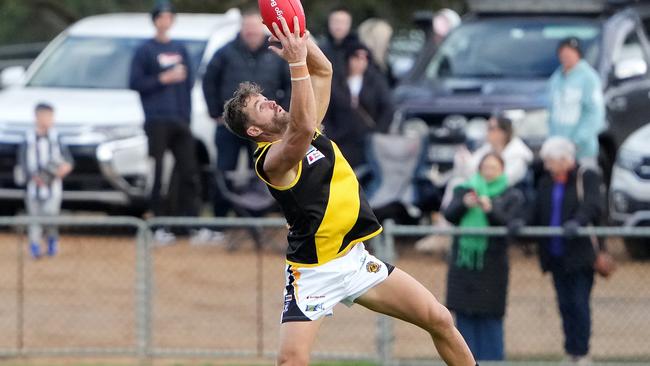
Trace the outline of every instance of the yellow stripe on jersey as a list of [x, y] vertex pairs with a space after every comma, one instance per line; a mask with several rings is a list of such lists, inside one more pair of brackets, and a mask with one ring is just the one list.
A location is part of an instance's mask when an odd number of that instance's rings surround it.
[[[346, 234], [353, 228], [357, 221], [360, 207], [359, 190], [359, 184], [353, 171], [336, 144], [332, 142], [335, 158], [327, 206], [321, 223], [315, 235], [315, 240], [318, 259], [318, 263], [324, 263], [341, 255], [339, 252], [340, 247]], [[348, 246], [347, 250], [352, 246]]]
[[257, 175], [264, 183], [277, 190], [282, 191], [288, 190], [295, 186], [299, 180], [302, 172], [302, 159], [298, 164], [298, 171], [295, 178], [289, 185], [283, 186], [277, 186], [272, 184], [264, 178], [258, 170], [258, 163], [260, 159], [264, 153], [264, 151], [269, 149], [272, 145], [282, 140], [278, 140], [270, 143], [258, 143], [258, 148], [262, 149], [262, 153], [258, 157], [255, 162], [255, 171]]

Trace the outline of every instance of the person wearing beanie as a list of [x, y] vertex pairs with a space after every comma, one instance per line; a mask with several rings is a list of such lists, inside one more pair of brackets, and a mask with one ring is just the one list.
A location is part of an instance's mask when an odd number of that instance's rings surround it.
[[[190, 129], [191, 113], [191, 91], [194, 81], [194, 73], [188, 53], [183, 43], [171, 39], [168, 33], [175, 20], [175, 9], [170, 2], [158, 2], [151, 12], [151, 16], [156, 32], [155, 37], [144, 42], [136, 51], [131, 65], [130, 88], [139, 93], [145, 116], [144, 128], [149, 142], [149, 154], [155, 165], [155, 175], [150, 200], [150, 207], [154, 215], [193, 216], [198, 213], [200, 196], [200, 183], [195, 154], [194, 140]], [[179, 179], [178, 194], [179, 202], [168, 203], [162, 198], [161, 189], [163, 156], [167, 150], [172, 150]], [[165, 210], [169, 206], [173, 210]]]
[[605, 108], [601, 82], [597, 72], [583, 57], [580, 40], [576, 37], [569, 37], [560, 42], [557, 49], [558, 58], [561, 64], [551, 77], [549, 83], [549, 136], [560, 136], [569, 139], [577, 147], [576, 159], [584, 165], [596, 167], [599, 150], [598, 134], [605, 128]]

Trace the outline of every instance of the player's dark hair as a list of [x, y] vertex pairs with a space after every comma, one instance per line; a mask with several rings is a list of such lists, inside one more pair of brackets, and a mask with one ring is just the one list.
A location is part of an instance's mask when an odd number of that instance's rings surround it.
[[225, 102], [224, 107], [223, 117], [226, 125], [229, 130], [238, 136], [249, 140], [252, 138], [246, 133], [246, 129], [249, 127], [251, 120], [244, 110], [250, 98], [251, 97], [262, 93], [262, 89], [257, 84], [249, 82], [243, 82], [245, 83], [240, 83], [238, 89], [234, 92], [233, 97]]

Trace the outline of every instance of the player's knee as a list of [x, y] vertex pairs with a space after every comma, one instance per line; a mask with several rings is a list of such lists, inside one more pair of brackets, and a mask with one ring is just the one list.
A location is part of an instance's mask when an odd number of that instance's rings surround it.
[[434, 336], [444, 334], [449, 331], [453, 329], [454, 325], [453, 317], [448, 309], [439, 303], [438, 303], [430, 308], [429, 321], [428, 320], [429, 327], [428, 331]]
[[281, 350], [278, 355], [276, 365], [281, 366], [307, 366], [309, 363], [309, 356], [308, 352], [302, 352], [296, 349], [287, 349]]

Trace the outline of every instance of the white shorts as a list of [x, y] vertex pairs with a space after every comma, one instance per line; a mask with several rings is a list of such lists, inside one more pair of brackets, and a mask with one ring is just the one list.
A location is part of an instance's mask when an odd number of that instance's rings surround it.
[[297, 267], [290, 265], [286, 265], [286, 285], [284, 293], [284, 307], [281, 322], [286, 322], [315, 320], [328, 315], [332, 315], [334, 306], [340, 302], [351, 307], [356, 299], [370, 289], [385, 280], [395, 267], [379, 260], [367, 251], [363, 243], [357, 243], [345, 256], [338, 258], [319, 266], [311, 267]]

